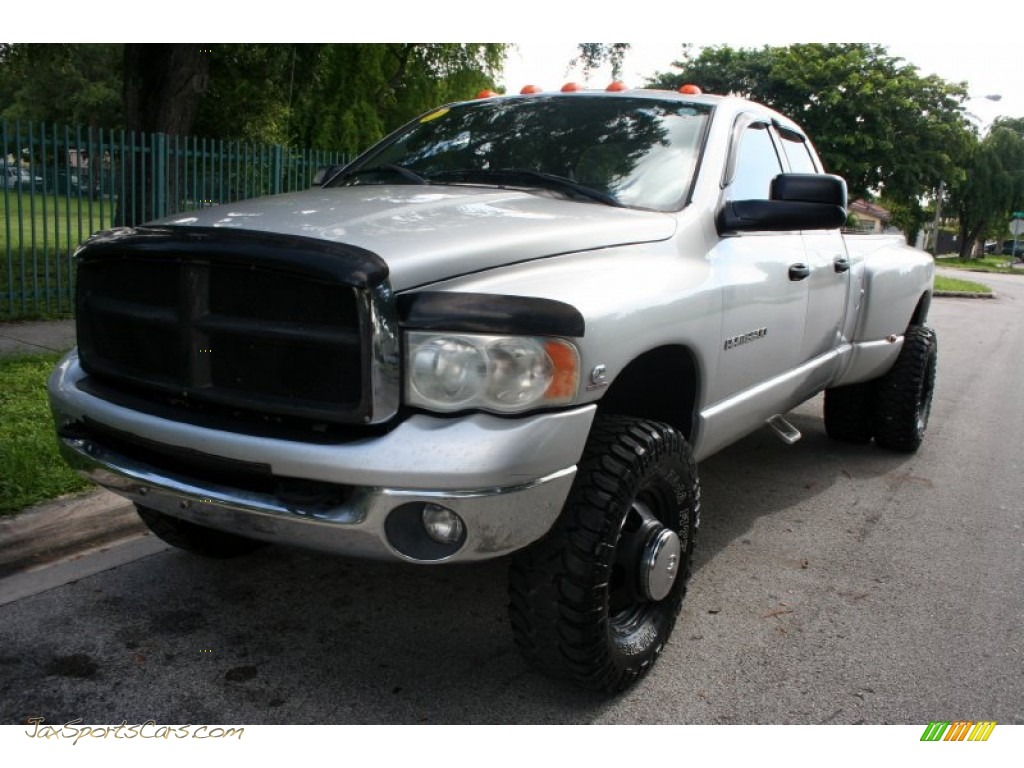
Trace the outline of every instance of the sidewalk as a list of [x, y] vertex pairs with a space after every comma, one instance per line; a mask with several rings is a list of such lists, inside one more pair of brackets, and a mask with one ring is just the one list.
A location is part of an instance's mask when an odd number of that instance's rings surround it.
[[[97, 490], [49, 501], [24, 510], [11, 517], [0, 517], [0, 579], [95, 548], [140, 535], [146, 530], [131, 504], [121, 497], [103, 490]], [[0, 356], [66, 351], [75, 345], [75, 320], [52, 321], [0, 323]]]
[[46, 352], [63, 352], [75, 345], [75, 320], [57, 320], [55, 321], [21, 322], [0, 323], [0, 356]]

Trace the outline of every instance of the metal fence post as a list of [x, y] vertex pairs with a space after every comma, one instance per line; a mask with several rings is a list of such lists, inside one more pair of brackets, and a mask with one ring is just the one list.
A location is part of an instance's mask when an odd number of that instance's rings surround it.
[[283, 148], [279, 145], [274, 145], [274, 162], [271, 194], [278, 194], [282, 192], [283, 160]]
[[167, 135], [162, 133], [153, 133], [151, 139], [153, 169], [152, 173], [153, 193], [153, 218], [159, 218], [168, 215], [167, 187], [168, 167]]

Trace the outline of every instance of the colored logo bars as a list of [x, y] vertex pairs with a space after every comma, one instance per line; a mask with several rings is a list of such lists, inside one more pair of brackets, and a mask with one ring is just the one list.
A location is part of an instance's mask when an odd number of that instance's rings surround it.
[[995, 721], [981, 721], [977, 722], [971, 721], [932, 721], [927, 726], [920, 740], [925, 741], [987, 741], [992, 732], [997, 724]]

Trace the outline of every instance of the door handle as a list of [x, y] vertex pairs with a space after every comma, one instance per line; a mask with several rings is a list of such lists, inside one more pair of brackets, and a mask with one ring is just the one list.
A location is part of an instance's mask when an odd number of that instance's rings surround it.
[[790, 266], [788, 271], [789, 279], [792, 281], [799, 281], [807, 278], [810, 274], [810, 269], [806, 264], [798, 263]]
[[850, 268], [850, 263], [848, 259], [842, 256], [837, 256], [834, 260], [834, 269], [836, 273], [842, 273], [848, 271]]

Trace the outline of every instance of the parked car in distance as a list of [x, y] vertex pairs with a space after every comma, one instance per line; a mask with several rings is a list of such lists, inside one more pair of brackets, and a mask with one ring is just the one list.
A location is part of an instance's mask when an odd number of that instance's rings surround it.
[[4, 184], [7, 189], [21, 189], [30, 191], [34, 188], [41, 189], [42, 185], [42, 177], [37, 177], [33, 178], [27, 170], [18, 166], [11, 165], [4, 168]]
[[1015, 244], [1015, 240], [1012, 239], [1003, 241], [1001, 251], [1002, 255], [1009, 256], [1015, 255], [1019, 257], [1024, 257], [1024, 241], [1016, 241], [1016, 247]]
[[73, 168], [52, 169], [47, 173], [45, 187], [46, 191], [78, 197], [90, 197], [97, 200], [101, 195], [102, 191], [99, 178], [94, 178], [87, 173]]

